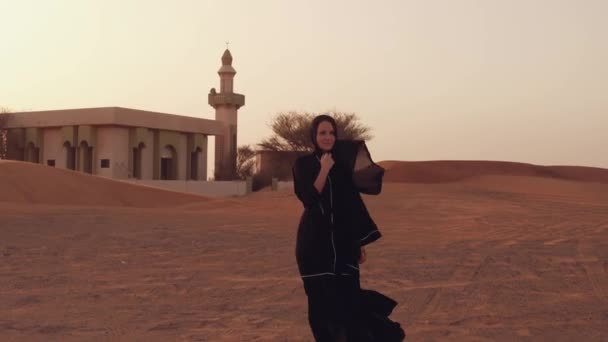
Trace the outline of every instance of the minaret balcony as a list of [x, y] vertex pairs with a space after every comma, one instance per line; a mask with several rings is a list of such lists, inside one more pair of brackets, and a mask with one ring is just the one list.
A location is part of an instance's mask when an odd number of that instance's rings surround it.
[[215, 93], [211, 92], [213, 93], [208, 94], [208, 101], [209, 105], [215, 108], [219, 106], [226, 105], [231, 105], [236, 106], [237, 109], [245, 105], [245, 96], [241, 94], [233, 93]]

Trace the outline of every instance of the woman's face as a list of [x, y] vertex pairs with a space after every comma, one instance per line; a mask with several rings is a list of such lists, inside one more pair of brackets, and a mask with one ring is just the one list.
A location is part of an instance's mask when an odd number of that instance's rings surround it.
[[319, 125], [317, 129], [317, 133], [316, 137], [317, 145], [324, 151], [329, 151], [333, 148], [336, 138], [335, 132], [331, 123], [327, 121], [322, 121]]

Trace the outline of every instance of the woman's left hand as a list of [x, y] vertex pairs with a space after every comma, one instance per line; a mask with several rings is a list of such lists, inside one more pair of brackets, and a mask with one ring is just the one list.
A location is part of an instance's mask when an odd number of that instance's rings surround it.
[[364, 247], [361, 247], [360, 250], [361, 251], [360, 255], [359, 264], [363, 264], [366, 260], [366, 252]]

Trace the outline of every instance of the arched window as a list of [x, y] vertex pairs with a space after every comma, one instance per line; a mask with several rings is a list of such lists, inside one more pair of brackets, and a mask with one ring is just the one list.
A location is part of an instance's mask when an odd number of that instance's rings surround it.
[[177, 179], [177, 169], [176, 152], [174, 147], [170, 145], [166, 145], [161, 151], [160, 158], [161, 158], [160, 163], [161, 163], [160, 168], [160, 180], [173, 180]]
[[66, 141], [63, 145], [63, 152], [65, 156], [66, 164], [66, 168], [70, 170], [76, 170], [76, 148], [72, 146], [70, 142]]
[[79, 146], [80, 162], [80, 171], [87, 173], [92, 174], [93, 169], [93, 165], [92, 148], [86, 141], [82, 141]]
[[140, 143], [137, 147], [133, 148], [133, 178], [140, 179], [142, 178], [142, 158], [143, 150], [145, 149], [145, 145], [144, 143]]
[[191, 152], [190, 165], [190, 179], [194, 180], [198, 180], [199, 178], [199, 167], [200, 169], [199, 161], [199, 157], [202, 151], [200, 147], [198, 147], [193, 151]]

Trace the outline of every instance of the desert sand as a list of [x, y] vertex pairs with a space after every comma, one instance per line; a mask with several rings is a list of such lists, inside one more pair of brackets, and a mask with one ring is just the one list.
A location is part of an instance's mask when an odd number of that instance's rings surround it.
[[[214, 199], [138, 186], [44, 166], [17, 162], [0, 162], [0, 341], [312, 341], [306, 317], [306, 300], [294, 259], [295, 234], [301, 206], [291, 191], [261, 192], [240, 198]], [[390, 318], [400, 322], [412, 341], [608, 341], [608, 170], [576, 167], [539, 167], [513, 163], [440, 161], [436, 162], [384, 162], [387, 180], [382, 195], [364, 198], [384, 237], [367, 248], [368, 260], [362, 267], [362, 286], [383, 292], [400, 302]]]

